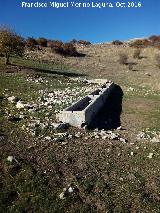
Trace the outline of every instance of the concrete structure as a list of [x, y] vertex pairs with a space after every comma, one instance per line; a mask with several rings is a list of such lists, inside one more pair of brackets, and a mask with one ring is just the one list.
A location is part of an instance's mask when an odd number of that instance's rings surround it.
[[73, 126], [78, 127], [82, 127], [85, 125], [89, 126], [95, 117], [99, 112], [104, 105], [107, 104], [107, 100], [110, 95], [111, 95], [115, 88], [115, 84], [112, 82], [106, 82], [102, 87], [96, 90], [87, 96], [75, 103], [58, 114], [57, 115], [57, 119], [60, 121], [68, 123]]

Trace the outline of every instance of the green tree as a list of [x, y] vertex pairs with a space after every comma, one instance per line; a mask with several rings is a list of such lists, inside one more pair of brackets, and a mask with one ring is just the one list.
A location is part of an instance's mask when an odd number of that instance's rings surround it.
[[38, 43], [35, 38], [31, 37], [28, 37], [26, 40], [26, 45], [29, 49], [30, 47], [30, 50], [34, 50], [36, 46], [37, 44], [38, 46]]
[[38, 38], [37, 41], [38, 44], [43, 47], [47, 47], [47, 39], [43, 38]]
[[22, 56], [24, 52], [24, 46], [25, 48], [24, 39], [20, 36], [15, 33], [15, 32], [10, 29], [0, 27], [0, 53], [4, 55], [5, 57], [5, 64], [9, 64], [9, 60], [11, 55]]

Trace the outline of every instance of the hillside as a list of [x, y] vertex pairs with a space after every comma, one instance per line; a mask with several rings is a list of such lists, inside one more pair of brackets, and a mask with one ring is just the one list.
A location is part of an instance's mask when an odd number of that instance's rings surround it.
[[[85, 46], [77, 45], [77, 51], [86, 55], [85, 57], [62, 57], [58, 55], [51, 52], [50, 48], [45, 48], [40, 51], [33, 51], [28, 53], [27, 56], [31, 57], [35, 59], [40, 59], [45, 61], [54, 62], [56, 63], [57, 60], [67, 65], [72, 69], [78, 71], [91, 77], [97, 78], [104, 78], [111, 79], [116, 82], [122, 85], [127, 83], [131, 85], [133, 84], [139, 86], [143, 86], [148, 87], [151, 89], [159, 90], [160, 88], [158, 79], [160, 79], [160, 71], [156, 64], [155, 55], [160, 53], [158, 49], [150, 47], [151, 48], [143, 48], [141, 52], [140, 59], [134, 59], [133, 56], [135, 48], [130, 47], [126, 42], [122, 45], [118, 46], [119, 45], [113, 45], [109, 43], [102, 44], [98, 44]], [[128, 55], [128, 60], [130, 63], [134, 63], [133, 68], [133, 72], [129, 71], [128, 66], [121, 65], [118, 63], [119, 55], [120, 53], [124, 53]]]
[[[118, 46], [105, 43], [85, 46], [78, 44], [77, 49], [85, 57], [63, 57], [54, 53], [48, 48], [32, 51], [26, 51], [25, 59], [11, 58], [12, 65], [5, 66], [1, 58], [0, 65], [0, 184], [1, 188], [0, 197], [0, 212], [57, 212], [84, 213], [88, 212], [131, 213], [141, 212], [146, 213], [152, 212], [156, 213], [160, 212], [160, 179], [159, 175], [160, 161], [160, 72], [155, 60], [155, 55], [160, 53], [158, 49], [151, 47], [142, 49], [139, 59], [133, 58], [134, 49], [125, 44]], [[94, 130], [80, 129], [59, 124], [56, 119], [55, 114], [100, 86], [104, 79], [112, 80], [122, 88], [124, 94], [123, 99], [123, 107], [121, 117], [121, 128], [106, 130]], [[122, 65], [118, 62], [119, 56], [122, 52], [129, 56], [127, 64]], [[100, 79], [97, 84], [93, 79]]]

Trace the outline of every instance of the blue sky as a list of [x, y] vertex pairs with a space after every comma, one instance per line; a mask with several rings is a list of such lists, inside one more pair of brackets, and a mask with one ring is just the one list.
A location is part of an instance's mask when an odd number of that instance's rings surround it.
[[[155, 34], [160, 34], [160, 0], [140, 0], [143, 6], [140, 8], [105, 8], [101, 9], [89, 8], [62, 8], [58, 9], [52, 8], [21, 8], [21, 2], [36, 2], [39, 0], [6, 0], [0, 0], [0, 24], [9, 26], [13, 28], [20, 34], [25, 37], [31, 36], [36, 37], [45, 37], [49, 39], [59, 39], [64, 41], [68, 41], [74, 38], [77, 39], [83, 39], [88, 40], [94, 43], [100, 42], [111, 41], [117, 39], [122, 40], [126, 40], [132, 38], [146, 37]], [[115, 4], [118, 0], [92, 0], [70, 0], [68, 1], [81, 2], [110, 2]], [[140, 2], [135, 0], [119, 0], [121, 2]], [[39, 2], [49, 2], [55, 0], [40, 0]], [[57, 0], [57, 2], [66, 2], [69, 0]]]

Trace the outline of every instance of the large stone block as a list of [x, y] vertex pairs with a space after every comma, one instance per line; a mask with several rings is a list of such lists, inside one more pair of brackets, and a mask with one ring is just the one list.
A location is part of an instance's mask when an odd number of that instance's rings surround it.
[[110, 97], [114, 91], [116, 87], [116, 85], [112, 82], [106, 82], [103, 86], [89, 94], [89, 95], [83, 98], [69, 107], [65, 109], [57, 115], [57, 119], [60, 121], [68, 123], [73, 126], [78, 127], [82, 127], [85, 125], [89, 126], [92, 122], [99, 112], [104, 106], [107, 102], [108, 97]]

